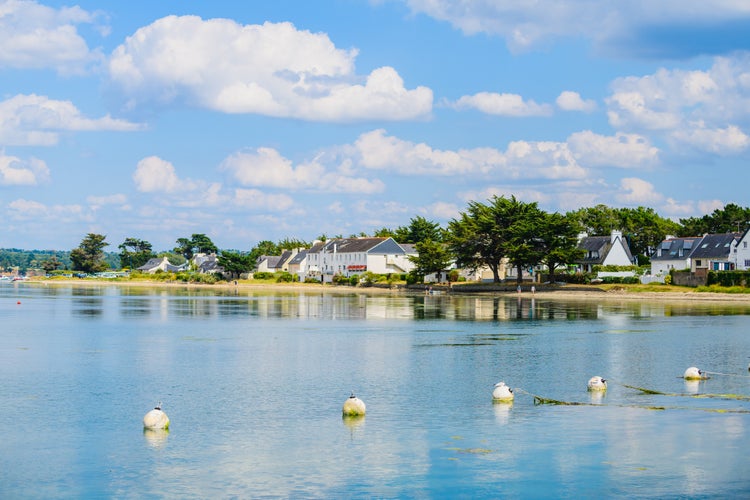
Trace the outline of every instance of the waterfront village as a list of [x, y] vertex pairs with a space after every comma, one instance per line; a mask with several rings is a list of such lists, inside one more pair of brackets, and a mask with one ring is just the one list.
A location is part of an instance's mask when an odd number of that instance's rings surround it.
[[[638, 271], [627, 240], [620, 231], [614, 230], [608, 236], [589, 236], [582, 232], [578, 238], [579, 258], [558, 270], [557, 276], [562, 279], [570, 275], [585, 274], [595, 283], [614, 279], [632, 283], [670, 283], [678, 285], [697, 286], [705, 285], [709, 271], [750, 271], [750, 229], [740, 233], [707, 234], [699, 237], [667, 237], [654, 249], [650, 259], [650, 269]], [[297, 281], [326, 283], [343, 282], [366, 274], [404, 276], [415, 269], [414, 259], [418, 255], [416, 245], [398, 243], [391, 237], [350, 237], [315, 241], [310, 247], [285, 250], [279, 255], [264, 255], [258, 258], [253, 273], [243, 273], [239, 278], [251, 278], [255, 275], [285, 273]], [[178, 273], [191, 269], [201, 274], [219, 276], [225, 273], [216, 254], [199, 253], [181, 265], [173, 265], [167, 256], [151, 259], [134, 270], [142, 274], [157, 274]], [[451, 281], [474, 282], [492, 282], [495, 274], [486, 266], [471, 270], [456, 268], [454, 263], [444, 270], [424, 276], [424, 283], [437, 284]], [[548, 276], [547, 270], [539, 265], [521, 270], [522, 276], [518, 279], [517, 268], [504, 259], [500, 263], [498, 274], [504, 282], [542, 283]], [[3, 274], [1, 280], [28, 279], [16, 272]], [[123, 276], [122, 272], [109, 271], [98, 273], [98, 277], [111, 278]], [[28, 276], [41, 275], [30, 270]]]
[[[286, 271], [298, 276], [301, 282], [309, 278], [330, 283], [337, 275], [347, 277], [369, 271], [376, 274], [409, 273], [415, 266], [409, 257], [417, 255], [414, 245], [400, 244], [390, 238], [366, 238], [341, 238], [316, 243], [309, 249], [288, 250], [277, 256], [263, 256], [258, 264], [258, 272]], [[667, 276], [680, 274], [680, 284], [696, 286], [705, 283], [708, 271], [750, 270], [750, 235], [749, 230], [742, 233], [710, 234], [699, 237], [668, 237], [659, 244], [651, 258], [650, 272], [638, 278], [641, 283], [665, 282]], [[578, 241], [581, 257], [565, 268], [573, 273], [591, 273], [600, 268], [634, 267], [636, 261], [622, 232], [614, 230], [607, 236], [579, 235]], [[486, 266], [472, 271], [453, 268], [426, 276], [425, 282], [447, 282], [452, 269], [467, 281], [493, 281], [493, 274]], [[541, 281], [547, 277], [546, 269], [537, 266], [522, 270], [521, 281]], [[498, 273], [507, 281], [518, 281], [517, 269], [503, 259]], [[595, 279], [636, 277], [636, 270], [620, 271], [599, 271]]]

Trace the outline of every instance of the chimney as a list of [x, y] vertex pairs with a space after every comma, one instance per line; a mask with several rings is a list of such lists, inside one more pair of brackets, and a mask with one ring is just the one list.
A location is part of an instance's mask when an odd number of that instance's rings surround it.
[[617, 230], [612, 230], [611, 235], [611, 243], [613, 243], [618, 239], [622, 239], [622, 232]]

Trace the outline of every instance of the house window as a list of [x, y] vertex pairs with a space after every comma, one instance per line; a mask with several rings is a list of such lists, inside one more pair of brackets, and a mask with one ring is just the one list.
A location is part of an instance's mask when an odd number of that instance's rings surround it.
[[702, 260], [698, 259], [695, 261], [696, 267], [700, 267], [701, 265], [701, 261]]
[[746, 259], [744, 264], [746, 268], [749, 267], [750, 267], [750, 259]]
[[744, 242], [743, 243], [743, 248], [747, 248], [748, 246], [748, 242], [746, 241]]

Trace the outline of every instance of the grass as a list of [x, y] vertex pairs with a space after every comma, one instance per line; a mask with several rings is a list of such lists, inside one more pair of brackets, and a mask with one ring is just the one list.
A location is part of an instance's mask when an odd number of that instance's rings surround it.
[[619, 290], [625, 291], [631, 293], [666, 293], [670, 292], [675, 293], [692, 293], [696, 291], [696, 289], [683, 286], [669, 285], [658, 283], [651, 283], [649, 284], [607, 284], [595, 285], [596, 287], [606, 291]]

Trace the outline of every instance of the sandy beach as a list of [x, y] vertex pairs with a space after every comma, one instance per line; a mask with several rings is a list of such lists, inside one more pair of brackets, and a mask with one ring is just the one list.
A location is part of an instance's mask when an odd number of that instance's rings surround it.
[[[618, 300], [641, 301], [679, 301], [702, 302], [750, 303], [750, 294], [700, 292], [690, 289], [684, 291], [630, 291], [626, 286], [607, 289], [605, 287], [568, 285], [551, 289], [539, 287], [533, 294], [526, 284], [521, 293], [507, 290], [496, 290], [489, 287], [485, 290], [461, 291], [461, 284], [450, 288], [438, 285], [432, 287], [434, 294], [441, 295], [448, 294], [462, 296], [470, 295], [514, 297], [562, 300], [596, 300], [601, 301]], [[32, 279], [21, 283], [28, 285], [59, 286], [105, 286], [196, 289], [224, 291], [231, 290], [244, 291], [248, 293], [261, 292], [301, 292], [388, 295], [425, 295], [425, 288], [408, 288], [403, 285], [398, 285], [390, 288], [383, 286], [356, 287], [309, 283], [254, 283], [242, 280], [237, 283], [197, 284], [177, 282], [137, 281], [117, 281], [82, 279], [49, 280], [45, 279]]]

